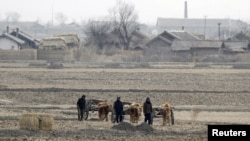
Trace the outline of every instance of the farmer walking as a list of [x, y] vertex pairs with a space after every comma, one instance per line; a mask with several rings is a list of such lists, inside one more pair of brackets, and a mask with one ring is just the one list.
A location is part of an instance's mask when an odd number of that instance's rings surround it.
[[85, 97], [87, 96], [83, 95], [82, 96], [82, 97], [78, 99], [77, 103], [78, 115], [78, 120], [81, 121], [83, 120], [83, 118], [85, 107], [86, 101]]

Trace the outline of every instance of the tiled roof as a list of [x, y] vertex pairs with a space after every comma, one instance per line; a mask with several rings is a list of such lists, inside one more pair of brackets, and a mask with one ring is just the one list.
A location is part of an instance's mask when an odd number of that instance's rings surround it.
[[13, 41], [19, 44], [23, 44], [26, 42], [22, 40], [21, 39], [17, 38], [16, 37], [12, 35], [7, 33], [3, 33], [1, 36], [1, 37], [5, 37], [12, 40]]
[[[37, 46], [39, 43], [39, 41], [28, 34], [20, 30], [18, 32], [19, 36], [21, 36], [25, 38], [25, 39], [35, 43]], [[17, 32], [16, 30], [13, 30], [10, 34], [14, 36], [16, 36]]]
[[244, 49], [245, 47], [245, 50], [248, 46], [248, 41], [224, 41], [224, 47], [227, 48], [243, 48]]
[[169, 32], [173, 34], [178, 37], [180, 38], [178, 39], [185, 40], [201, 40], [199, 38], [185, 31], [171, 31]]
[[221, 48], [222, 46], [223, 41], [222, 43], [222, 41], [208, 40], [202, 40], [190, 41], [186, 41], [174, 40], [171, 46], [171, 49], [174, 51], [190, 50], [192, 48]]
[[193, 41], [200, 40], [199, 38], [185, 31], [169, 31], [165, 30], [165, 31], [157, 36], [150, 40], [147, 44], [151, 44], [149, 43], [156, 41], [156, 39], [159, 39], [171, 45], [174, 39], [175, 40], [179, 40], [190, 41], [188, 40]]
[[241, 32], [233, 36], [230, 40], [237, 40], [241, 41], [248, 40], [246, 41], [250, 42], [250, 36], [247, 35]]

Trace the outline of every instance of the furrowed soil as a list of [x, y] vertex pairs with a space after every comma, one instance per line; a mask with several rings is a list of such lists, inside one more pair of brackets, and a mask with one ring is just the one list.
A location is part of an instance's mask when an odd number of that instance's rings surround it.
[[[207, 125], [212, 124], [250, 124], [250, 70], [244, 69], [107, 69], [69, 68], [56, 69], [24, 67], [20, 66], [16, 67], [0, 67], [0, 141], [15, 141], [60, 141], [94, 141], [98, 140], [103, 141], [148, 141], [163, 140], [174, 141], [178, 140], [203, 141], [207, 141]], [[175, 124], [170, 126], [162, 126], [162, 119], [159, 117], [154, 118], [154, 123], [150, 126], [144, 123], [144, 117], [141, 115], [139, 123], [130, 123], [129, 116], [125, 116], [124, 122], [119, 124], [111, 122], [109, 113], [109, 121], [99, 121], [97, 112], [90, 112], [87, 120], [81, 121], [77, 120], [76, 100], [85, 93], [87, 99], [99, 99], [106, 100], [111, 103], [115, 101], [117, 96], [120, 96], [122, 101], [143, 103], [148, 96], [151, 99], [153, 106], [157, 107], [167, 102], [171, 103], [174, 109]], [[44, 113], [53, 115], [55, 123], [53, 131], [29, 130], [20, 129], [19, 120], [20, 116], [25, 113]]]

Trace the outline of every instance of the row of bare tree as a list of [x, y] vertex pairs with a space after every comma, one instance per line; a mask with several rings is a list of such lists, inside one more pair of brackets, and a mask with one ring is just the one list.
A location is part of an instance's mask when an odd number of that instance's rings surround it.
[[138, 27], [138, 22], [137, 24], [138, 16], [138, 15], [133, 4], [129, 4], [121, 0], [119, 1], [117, 1], [117, 2], [114, 8], [113, 8], [109, 11], [109, 15], [103, 19], [99, 20], [95, 20], [93, 19], [89, 20], [86, 27], [85, 34], [94, 41], [97, 45], [99, 49], [103, 49], [104, 45], [104, 41], [105, 41], [109, 33], [112, 31], [119, 39], [120, 44], [122, 45], [124, 50], [128, 50], [130, 45], [133, 31], [135, 31]]

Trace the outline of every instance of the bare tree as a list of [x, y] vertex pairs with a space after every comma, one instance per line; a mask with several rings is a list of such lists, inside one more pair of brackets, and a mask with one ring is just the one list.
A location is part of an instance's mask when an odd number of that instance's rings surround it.
[[19, 13], [11, 11], [12, 12], [7, 12], [6, 14], [6, 18], [5, 16], [7, 23], [12, 22], [14, 23], [19, 21], [20, 15]]
[[134, 5], [128, 4], [121, 0], [118, 0], [116, 5], [111, 11], [111, 17], [114, 19], [111, 21], [114, 21], [115, 35], [116, 33], [119, 38], [120, 42], [124, 47], [125, 50], [129, 49], [130, 43], [131, 43], [131, 39], [133, 35], [132, 33], [138, 28], [137, 20], [138, 18], [138, 14], [136, 13]]
[[250, 25], [246, 23], [241, 22], [239, 25], [239, 27], [241, 31], [242, 32], [248, 35], [250, 34]]
[[93, 42], [96, 43], [99, 49], [103, 49], [104, 45], [104, 43], [106, 39], [111, 28], [111, 25], [109, 21], [99, 20], [100, 21], [94, 20], [89, 20], [86, 27], [85, 34], [87, 34], [91, 41], [95, 41]]
[[57, 13], [55, 18], [58, 22], [60, 25], [64, 25], [65, 23], [68, 19], [66, 15], [60, 12], [58, 13]]

